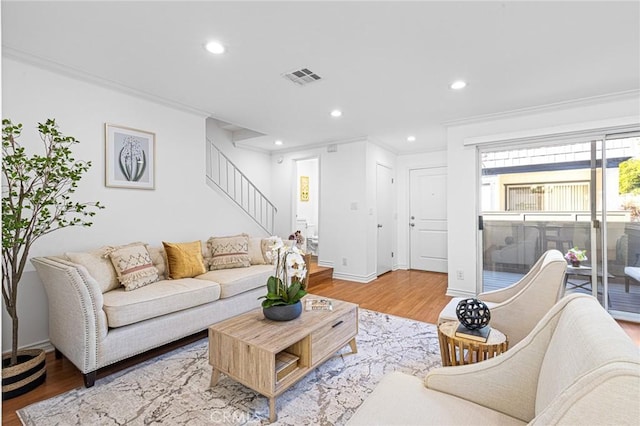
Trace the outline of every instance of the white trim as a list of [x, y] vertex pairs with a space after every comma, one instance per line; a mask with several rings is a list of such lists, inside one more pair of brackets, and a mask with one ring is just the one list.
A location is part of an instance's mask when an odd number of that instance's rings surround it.
[[611, 119], [579, 123], [507, 133], [475, 137], [465, 138], [463, 142], [463, 146], [473, 146], [490, 144], [513, 143], [535, 143], [544, 142], [561, 139], [568, 143], [578, 140], [584, 141], [588, 140], [601, 139], [607, 134], [637, 130], [640, 125], [640, 116], [628, 116]]
[[362, 283], [368, 283], [374, 281], [377, 277], [375, 273], [370, 274], [365, 276], [345, 273], [339, 273], [334, 271], [333, 276], [334, 279], [337, 279]]
[[[19, 350], [40, 349], [44, 350], [46, 352], [52, 352], [56, 349], [55, 348], [51, 343], [49, 339], [33, 343], [19, 347]], [[3, 356], [12, 354], [11, 353], [11, 351], [3, 352]]]
[[640, 90], [636, 89], [589, 97], [557, 102], [549, 104], [522, 108], [508, 111], [480, 115], [459, 119], [448, 120], [441, 123], [446, 127], [465, 125], [482, 122], [491, 121], [527, 115], [538, 113], [551, 112], [572, 107], [581, 107], [600, 104], [606, 102], [612, 102], [616, 101], [636, 98], [640, 97]]
[[456, 290], [454, 289], [448, 288], [446, 294], [446, 296], [455, 297], [475, 297], [476, 295], [475, 293], [467, 291]]
[[3, 45], [2, 50], [2, 56], [9, 58], [72, 78], [117, 91], [132, 96], [136, 97], [206, 118], [215, 118], [210, 112], [170, 99], [157, 96], [122, 84], [87, 72], [83, 70], [59, 63], [49, 59], [30, 54], [26, 52], [9, 47]]

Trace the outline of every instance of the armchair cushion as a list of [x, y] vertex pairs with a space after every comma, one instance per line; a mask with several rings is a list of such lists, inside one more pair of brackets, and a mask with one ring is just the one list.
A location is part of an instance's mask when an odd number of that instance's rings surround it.
[[[411, 425], [424, 424], [427, 419], [429, 424], [440, 425], [523, 425], [527, 423], [496, 411], [468, 401], [426, 388], [423, 384], [421, 379], [401, 372], [393, 372], [383, 377], [379, 384], [350, 419], [348, 424], [368, 426], [379, 425]], [[392, 401], [401, 401], [401, 409], [394, 409]]]

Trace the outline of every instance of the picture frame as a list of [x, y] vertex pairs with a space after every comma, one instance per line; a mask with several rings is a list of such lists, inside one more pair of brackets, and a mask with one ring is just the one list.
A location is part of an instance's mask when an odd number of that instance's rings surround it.
[[155, 133], [117, 125], [105, 123], [105, 186], [110, 187], [155, 190]]

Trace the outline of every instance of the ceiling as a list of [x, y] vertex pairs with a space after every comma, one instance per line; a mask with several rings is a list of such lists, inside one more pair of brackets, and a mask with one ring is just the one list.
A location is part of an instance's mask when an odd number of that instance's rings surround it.
[[[201, 112], [234, 125], [267, 135], [238, 143], [266, 150], [296, 149], [302, 146], [335, 143], [366, 137], [399, 153], [421, 152], [446, 148], [444, 123], [467, 118], [640, 89], [640, 2], [596, 2], [418, 2], [322, 2], [153, 2], [149, 1], [21, 2], [2, 1], [2, 40], [4, 56], [23, 59]], [[301, 87], [282, 77], [286, 72], [307, 67], [323, 79]], [[202, 45], [216, 38], [228, 48], [226, 53], [217, 57], [207, 52]], [[469, 82], [466, 88], [456, 92], [448, 86], [460, 78]], [[337, 107], [344, 112], [337, 120], [328, 114]], [[284, 141], [283, 146], [274, 146], [276, 138]], [[409, 135], [415, 135], [416, 142], [406, 142]]]

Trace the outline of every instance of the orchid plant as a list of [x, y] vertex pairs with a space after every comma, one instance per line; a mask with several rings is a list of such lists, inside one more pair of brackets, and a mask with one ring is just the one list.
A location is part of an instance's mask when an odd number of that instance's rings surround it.
[[586, 255], [586, 250], [581, 250], [576, 247], [572, 247], [574, 248], [569, 249], [565, 256], [564, 256], [566, 260], [572, 263], [577, 262], [588, 260], [587, 256]]
[[267, 295], [260, 297], [265, 299], [262, 303], [262, 308], [267, 308], [280, 305], [291, 305], [297, 303], [301, 298], [307, 294], [306, 289], [306, 281], [307, 271], [302, 251], [294, 245], [290, 247], [286, 247], [281, 239], [277, 237], [272, 237], [270, 246], [267, 255], [276, 262], [275, 275], [270, 276], [267, 282]]

